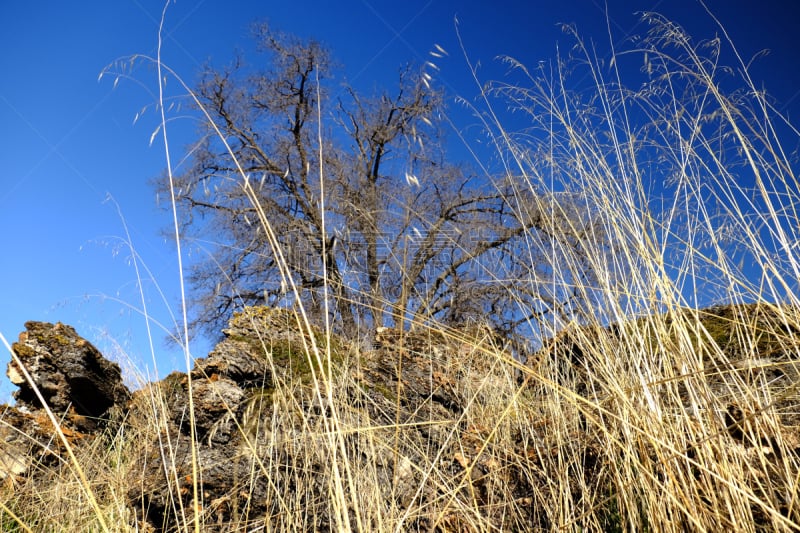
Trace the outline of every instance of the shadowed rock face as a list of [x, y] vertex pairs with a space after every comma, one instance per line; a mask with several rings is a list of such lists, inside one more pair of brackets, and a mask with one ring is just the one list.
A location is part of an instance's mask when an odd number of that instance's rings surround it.
[[[59, 323], [55, 324], [31, 321], [25, 324], [26, 330], [20, 334], [18, 342], [14, 343], [13, 348], [49, 407], [57, 414], [66, 413], [71, 407], [78, 416], [96, 419], [104, 417], [112, 406], [124, 404], [131, 396], [123, 383], [119, 365], [104, 358], [97, 348], [77, 334], [72, 327]], [[8, 367], [7, 373], [10, 379], [20, 389], [13, 394], [19, 408], [30, 411], [42, 408], [32, 386], [13, 360]]]
[[[90, 343], [79, 336], [73, 328], [60, 323], [32, 322], [25, 323], [26, 330], [13, 345], [14, 351], [59, 423], [59, 430], [71, 447], [90, 442], [100, 429], [104, 428], [111, 417], [113, 408], [124, 408], [131, 395], [122, 382], [120, 367], [107, 359]], [[0, 406], [0, 481], [13, 485], [15, 481], [45, 470], [37, 467], [47, 467], [63, 464], [63, 443], [56, 435], [57, 431], [24, 373], [12, 358], [7, 368], [7, 375], [19, 389], [13, 394], [17, 406]]]

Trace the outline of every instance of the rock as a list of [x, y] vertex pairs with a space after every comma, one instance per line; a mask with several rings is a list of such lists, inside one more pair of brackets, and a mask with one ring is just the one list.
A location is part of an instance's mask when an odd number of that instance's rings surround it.
[[[742, 487], [754, 493], [753, 501], [772, 499], [776, 508], [787, 517], [793, 512], [797, 470], [782, 478], [784, 465], [800, 458], [800, 319], [800, 309], [759, 303], [716, 306], [699, 310], [678, 307], [662, 315], [647, 315], [608, 326], [572, 324], [553, 338], [529, 361], [528, 386], [541, 389], [542, 380], [534, 379], [541, 374], [582, 399], [569, 404], [581, 428], [602, 427], [595, 435], [608, 433], [608, 424], [597, 420], [616, 418], [634, 425], [659, 417], [671, 433], [677, 445], [694, 464], [686, 470], [688, 477], [700, 479], [702, 468], [717, 468], [728, 460], [744, 470]], [[760, 505], [753, 504], [751, 509], [756, 531], [777, 530]], [[638, 445], [639, 464], [659, 464], [661, 451], [656, 446]], [[718, 497], [724, 486], [703, 483], [692, 486], [706, 502]]]
[[[203, 473], [202, 493], [205, 531], [257, 530], [262, 526], [276, 531], [296, 526], [289, 517], [301, 515], [315, 518], [307, 527], [313, 531], [335, 528], [328, 496], [334, 467], [329, 434], [333, 416], [323, 396], [316, 394], [312, 374], [321, 372], [313, 357], [308, 356], [312, 340], [322, 351], [330, 341], [331, 372], [334, 380], [344, 366], [357, 363], [361, 369], [356, 378], [337, 383], [335, 395], [345, 414], [339, 414], [341, 427], [355, 429], [344, 436], [349, 462], [354, 471], [373, 471], [379, 483], [369, 486], [376, 498], [398, 507], [437, 505], [446, 497], [431, 486], [419, 491], [425, 472], [417, 466], [454, 458], [458, 441], [453, 432], [461, 433], [460, 417], [467, 402], [481, 400], [464, 383], [478, 368], [470, 362], [481, 354], [468, 354], [463, 343], [417, 334], [389, 341], [385, 330], [379, 337], [379, 346], [367, 353], [354, 353], [342, 339], [327, 339], [318, 328], [304, 333], [295, 313], [289, 310], [254, 307], [235, 314], [224, 333], [225, 337], [206, 357], [197, 360], [191, 374], [195, 415], [196, 457]], [[153, 388], [136, 393], [130, 417], [142, 406], [149, 406], [153, 397], [163, 398], [165, 432], [154, 437], [138, 460], [130, 494], [132, 507], [139, 510], [138, 520], [159, 531], [179, 531], [180, 524], [168, 506], [180, 494], [183, 508], [191, 509], [190, 426], [188, 422], [188, 375], [174, 373]], [[475, 487], [483, 487], [480, 477], [491, 467], [474, 446], [472, 450], [461, 450], [462, 463], [451, 467], [461, 471], [468, 467], [476, 474]], [[165, 476], [161, 442], [169, 442], [172, 451], [166, 470], [182, 483], [176, 489]], [[291, 512], [281, 500], [296, 490]], [[406, 429], [398, 436], [393, 426], [399, 422]], [[302, 465], [299, 471], [287, 465]], [[362, 427], [375, 428], [363, 433]]]
[[[339, 524], [328, 496], [336, 473], [345, 460], [355, 472], [367, 472], [368, 490], [393, 509], [425, 508], [431, 518], [449, 497], [448, 490], [426, 482], [425, 471], [435, 464], [456, 476], [469, 470], [473, 494], [490, 494], [483, 476], [496, 466], [490, 449], [477, 441], [468, 448], [459, 448], [460, 436], [483, 431], [462, 422], [465, 407], [483, 401], [474, 384], [492, 374], [491, 367], [480, 367], [479, 343], [413, 333], [391, 340], [383, 330], [376, 349], [361, 352], [342, 339], [326, 336], [316, 327], [306, 331], [293, 311], [256, 307], [234, 314], [221, 342], [187, 374], [177, 371], [131, 395], [122, 383], [120, 369], [67, 325], [30, 322], [13, 348], [62, 425], [55, 428], [16, 363], [9, 364], [8, 374], [17, 386], [17, 407], [6, 407], [0, 426], [0, 477], [20, 488], [20, 482], [38, 495], [38, 485], [54, 483], [60, 465], [68, 463], [58, 431], [64, 435], [71, 448], [92, 458], [93, 449], [124, 447], [125, 485], [114, 490], [127, 495], [130, 525], [143, 530], [182, 531], [193, 518], [192, 457], [198, 464], [203, 531], [228, 531], [297, 528], [297, 517], [311, 517], [304, 527], [310, 530], [332, 530]], [[335, 415], [315, 380], [324, 373], [334, 380]], [[529, 483], [512, 472], [508, 478], [518, 485], [520, 497], [528, 497]], [[412, 528], [430, 528], [432, 521], [422, 516], [408, 524]], [[346, 459], [330, 437], [341, 430]], [[189, 423], [190, 379], [195, 427]], [[320, 360], [313, 356], [314, 344], [324, 353]], [[102, 476], [103, 462], [90, 465]], [[110, 416], [115, 425], [95, 422]], [[346, 509], [352, 521], [357, 510]]]
[[[119, 366], [103, 357], [97, 348], [77, 334], [72, 327], [60, 323], [32, 322], [25, 323], [26, 331], [20, 334], [18, 342], [14, 343], [13, 348], [49, 407], [55, 414], [64, 414], [71, 410], [78, 416], [93, 420], [105, 417], [113, 405], [121, 405], [128, 401], [130, 393], [123, 383]], [[26, 379], [14, 360], [8, 364], [7, 374], [12, 382], [20, 388], [13, 395], [17, 402], [17, 406], [23, 409], [36, 410], [42, 407], [31, 385]]]
[[25, 475], [36, 465], [36, 471], [43, 471], [40, 467], [55, 465], [64, 460], [64, 439], [71, 447], [90, 442], [97, 430], [105, 427], [113, 409], [124, 410], [130, 395], [122, 380], [119, 366], [109, 361], [90, 343], [78, 335], [73, 328], [59, 323], [29, 322], [12, 347], [58, 422], [58, 428], [54, 425], [17, 363], [12, 359], [6, 371], [12, 383], [20, 387], [13, 395], [17, 402], [16, 406], [2, 406], [0, 417], [0, 479], [9, 484]]
[[[699, 375], [711, 395], [706, 400], [719, 411], [718, 421], [724, 429], [727, 405], [740, 400], [741, 391], [753, 386], [762, 391], [770, 391], [763, 398], [770, 398], [768, 405], [750, 407], [752, 411], [773, 410], [779, 414], [780, 424], [799, 427], [797, 384], [800, 380], [800, 330], [791, 318], [796, 311], [786, 308], [784, 318], [776, 307], [764, 304], [740, 304], [710, 307], [702, 310], [676, 309], [662, 316], [646, 316], [605, 328], [595, 324], [585, 326], [573, 324], [550, 340], [531, 361], [531, 366], [543, 365], [583, 396], [590, 397], [592, 390], [625, 390], [625, 385], [612, 385], [596, 381], [635, 374], [637, 364], [627, 365], [632, 358], [625, 356], [630, 350], [641, 351], [644, 347], [661, 360], [671, 362], [674, 351], [685, 349], [685, 343], [691, 343], [694, 359], [682, 357], [679, 362], [687, 368], [664, 364], [660, 369], [663, 375], [648, 378], [657, 384], [653, 389], [668, 389], [667, 384], [678, 383], [685, 397], [683, 382]], [[592, 368], [603, 368], [607, 359], [614, 363], [616, 372], [594, 372]], [[689, 400], [684, 398], [682, 409], [690, 409]], [[641, 344], [631, 344], [631, 339], [638, 339]], [[685, 337], [679, 337], [677, 331], [685, 332]], [[758, 402], [756, 394], [749, 401]]]
[[[231, 415], [237, 414], [246, 394], [239, 384], [228, 378], [215, 374], [208, 378], [197, 378], [193, 380], [194, 423], [196, 436], [201, 441], [207, 438], [217, 444], [224, 444], [229, 441], [235, 426], [231, 424]], [[188, 378], [184, 373], [174, 372], [163, 382], [168, 384], [168, 392], [162, 387], [166, 404], [171, 420], [184, 435], [190, 435], [189, 419]]]
[[[16, 364], [9, 364], [8, 374], [21, 389], [14, 394], [18, 405], [0, 412], [0, 479], [13, 486], [15, 502], [30, 502], [26, 516], [38, 516], [37, 502], [49, 505], [47, 494], [74, 491], [74, 476], [63, 468], [70, 462], [63, 449], [64, 439], [75, 451], [93, 486], [102, 487], [114, 476], [113, 500], [133, 530], [184, 532], [198, 519], [204, 532], [341, 529], [343, 512], [353, 525], [359, 512], [365, 528], [405, 518], [398, 530], [464, 531], [479, 523], [487, 529], [515, 531], [550, 528], [553, 524], [542, 509], [549, 505], [548, 476], [561, 475], [560, 455], [566, 438], [582, 458], [580, 487], [599, 485], [607, 468], [602, 448], [586, 418], [574, 417], [574, 428], [542, 415], [541, 399], [560, 387], [587, 400], [557, 405], [560, 410], [607, 401], [593, 395], [597, 378], [586, 370], [600, 358], [621, 352], [620, 326], [566, 331], [531, 359], [532, 369], [518, 381], [520, 363], [485, 330], [404, 332], [380, 328], [371, 349], [303, 327], [293, 310], [254, 307], [235, 314], [221, 342], [187, 374], [178, 371], [130, 395], [122, 383], [119, 369], [67, 325], [29, 322], [14, 349], [60, 421], [55, 428]], [[797, 350], [775, 351], [764, 330], [794, 339], [798, 330], [766, 324], [776, 317], [759, 311], [764, 326], [757, 346], [739, 345], [731, 317], [747, 309], [728, 308], [705, 313], [703, 322], [717, 345], [732, 356], [715, 361], [709, 353], [705, 379], [712, 392], [724, 392], [722, 381], [735, 378], [744, 383], [766, 381], [783, 413], [780, 440], [763, 434], [764, 412], [734, 402], [747, 398], [707, 397], [729, 407], [717, 435], [748, 452], [774, 447], [771, 461], [751, 461], [752, 472], [775, 467], [800, 455], [795, 430], [785, 427], [797, 411]], [[350, 506], [367, 501], [371, 517]], [[331, 499], [348, 491], [345, 482], [358, 490], [337, 502]], [[705, 449], [688, 443], [692, 458]], [[190, 405], [194, 406], [194, 427], [190, 423]], [[553, 372], [539, 377], [549, 364]], [[320, 385], [321, 374], [332, 381]]]

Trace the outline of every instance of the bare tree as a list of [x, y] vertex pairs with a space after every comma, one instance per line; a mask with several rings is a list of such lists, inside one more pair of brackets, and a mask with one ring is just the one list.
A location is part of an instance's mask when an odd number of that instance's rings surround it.
[[276, 250], [271, 248], [243, 182], [256, 191], [257, 202], [273, 226], [282, 258], [307, 310], [320, 321], [327, 317], [339, 332], [368, 331], [383, 325], [405, 328], [434, 320], [457, 324], [470, 320], [488, 321], [508, 333], [528, 318], [519, 312], [519, 290], [497, 275], [500, 269], [517, 276], [525, 257], [518, 255], [522, 239], [545, 224], [540, 210], [532, 214], [510, 176], [491, 181], [447, 160], [439, 117], [443, 97], [410, 68], [400, 69], [395, 90], [367, 98], [347, 86], [333, 99], [329, 55], [320, 44], [283, 35], [262, 24], [256, 33], [268, 68], [248, 69], [241, 57], [226, 69], [206, 68], [195, 92], [230, 148], [224, 146], [209, 123], [204, 125], [185, 171], [178, 178], [177, 196], [184, 213], [183, 237], [191, 239], [208, 255], [194, 262], [189, 278], [194, 296], [195, 325], [214, 335], [238, 306], [255, 304], [292, 305], [296, 297], [282, 280]]
[[[325, 255], [334, 248], [325, 239], [319, 169], [325, 162], [319, 160], [319, 153], [331, 153], [331, 148], [319, 146], [317, 98], [324, 95], [323, 81], [329, 68], [329, 55], [317, 42], [304, 43], [293, 37], [279, 34], [262, 25], [257, 31], [261, 47], [267, 56], [268, 68], [254, 73], [245, 68], [240, 58], [225, 70], [206, 69], [196, 90], [197, 96], [223, 134], [232, 151], [232, 156], [215, 135], [211, 124], [204, 124], [200, 140], [192, 153], [191, 166], [179, 177], [177, 193], [185, 214], [184, 235], [198, 239], [208, 252], [208, 259], [195, 262], [189, 279], [194, 289], [196, 324], [209, 331], [217, 331], [237, 306], [262, 302], [276, 304], [291, 296], [279, 273], [278, 261], [257, 218], [256, 207], [243, 188], [243, 179], [247, 179], [257, 192], [259, 203], [268, 216], [289, 269], [306, 303], [313, 309], [322, 309], [319, 291], [326, 281], [339, 301], [346, 301], [346, 289], [336, 261], [325, 261]], [[356, 322], [348, 305], [336, 308], [341, 321], [349, 328]], [[238, 172], [237, 164], [246, 172], [244, 177]]]

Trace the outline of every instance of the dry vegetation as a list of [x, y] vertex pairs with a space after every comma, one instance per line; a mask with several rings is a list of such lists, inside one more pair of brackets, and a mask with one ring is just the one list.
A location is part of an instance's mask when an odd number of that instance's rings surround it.
[[[636, 49], [616, 54], [614, 61], [642, 64], [641, 80], [626, 85], [614, 64], [602, 64], [579, 45], [575, 61], [557, 61], [551, 70], [530, 71], [512, 62], [519, 80], [486, 86], [477, 109], [507, 171], [530, 212], [549, 213], [554, 230], [569, 232], [575, 214], [561, 210], [560, 195], [578, 196], [600, 223], [593, 227], [611, 239], [585, 232], [577, 246], [558, 248], [564, 241], [541, 242], [542, 232], [530, 233], [531, 258], [550, 248], [547, 286], [538, 264], [511, 280], [498, 278], [510, 291], [541, 292], [544, 300], [563, 290], [585, 304], [564, 323], [557, 313], [534, 327], [541, 347], [522, 358], [478, 333], [425, 323], [374, 350], [311, 327], [298, 306], [302, 364], [248, 398], [247, 418], [236, 421], [251, 464], [237, 487], [269, 503], [267, 518], [248, 524], [242, 512], [217, 522], [222, 501], [205, 501], [196, 453], [181, 459], [194, 467], [189, 487], [174, 484], [174, 526], [177, 530], [296, 531], [327, 529], [342, 531], [558, 531], [794, 531], [800, 529], [800, 304], [797, 300], [800, 191], [792, 151], [797, 134], [749, 79], [743, 61], [725, 70], [720, 58], [738, 59], [725, 39], [696, 43], [670, 22], [648, 14], [651, 31]], [[149, 406], [90, 446], [77, 447], [76, 458], [48, 468], [36, 480], [5, 488], [0, 499], [3, 531], [137, 531], [126, 487], [140, 465], [128, 460], [156, 440], [168, 414], [161, 387], [150, 387], [139, 399]], [[388, 383], [369, 375], [387, 367], [401, 376], [400, 364], [416, 365], [421, 375], [459, 400], [446, 416], [422, 402], [412, 414], [405, 403], [411, 378]], [[498, 107], [524, 113], [531, 128], [509, 133], [493, 110]], [[147, 454], [170, 472], [178, 448], [165, 441]], [[264, 345], [265, 367], [288, 356]], [[274, 239], [270, 220], [256, 208], [264, 234]], [[257, 200], [246, 179], [241, 190]]]

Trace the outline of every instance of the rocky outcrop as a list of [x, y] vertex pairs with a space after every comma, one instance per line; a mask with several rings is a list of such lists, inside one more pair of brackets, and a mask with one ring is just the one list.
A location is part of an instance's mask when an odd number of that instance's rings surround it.
[[[135, 530], [184, 531], [199, 519], [203, 531], [332, 530], [347, 522], [373, 527], [382, 520], [381, 529], [451, 531], [474, 529], [475, 520], [496, 530], [520, 531], [550, 527], [547, 505], [548, 468], [560, 468], [565, 439], [578, 450], [580, 487], [600, 486], [608, 466], [600, 461], [601, 446], [592, 440], [599, 434], [587, 426], [593, 407], [611, 405], [614, 399], [593, 397], [597, 377], [583, 374], [600, 345], [605, 350], [620, 350], [618, 328], [565, 332], [531, 359], [529, 371], [502, 349], [487, 330], [412, 333], [380, 328], [368, 350], [305, 325], [293, 311], [256, 307], [234, 315], [222, 341], [205, 357], [196, 360], [190, 373], [177, 372], [132, 394], [122, 384], [119, 366], [108, 361], [68, 325], [29, 322], [13, 349], [31, 376], [31, 385], [15, 362], [7, 370], [16, 386], [17, 405], [0, 411], [0, 475], [8, 486], [48, 483], [51, 468], [65, 463], [64, 442], [78, 450], [121, 449], [112, 466], [121, 472], [113, 491], [115, 503], [123, 495], [126, 519]], [[740, 354], [732, 341], [737, 332], [714, 325], [733, 323], [721, 310], [705, 319], [716, 340], [738, 358], [725, 359], [731, 368], [719, 372], [720, 361], [709, 361], [709, 382], [733, 374], [740, 359], [755, 359], [757, 350], [786, 365], [771, 365], [768, 382], [791, 390], [797, 353], [771, 353], [767, 345]], [[584, 406], [579, 424], [558, 426], [538, 404], [556, 389], [570, 387], [588, 402], [565, 402], [564, 410]], [[728, 412], [719, 425], [731, 442], [747, 445], [746, 415]], [[34, 384], [60, 424], [54, 427], [35, 394]], [[557, 366], [554, 380], [540, 378], [548, 365]], [[593, 513], [595, 504], [577, 493], [574, 498]], [[796, 411], [796, 397], [785, 393], [780, 399]], [[105, 455], [94, 467], [103, 475]], [[467, 508], [474, 516], [453, 510]], [[369, 500], [362, 509], [353, 504]]]
[[[744, 409], [736, 404], [757, 399], [744, 397], [741, 392], [755, 386], [770, 400], [767, 408], [778, 413], [781, 425], [800, 427], [799, 398], [796, 387], [800, 380], [800, 331], [791, 312], [779, 313], [775, 307], [764, 304], [718, 306], [699, 310], [677, 309], [659, 317], [645, 317], [623, 324], [615, 324], [606, 328], [596, 325], [568, 327], [541, 350], [532, 364], [560, 367], [552, 373], [560, 376], [582, 395], [591, 397], [591, 391], [619, 388], [597, 380], [609, 380], [636, 372], [629, 366], [637, 364], [635, 358], [625, 357], [626, 353], [645, 351], [654, 361], [660, 360], [659, 369], [662, 375], [652, 377], [654, 391], [680, 385], [681, 409], [690, 407], [682, 377], [700, 377], [715, 401], [720, 422], [732, 420], [731, 412], [752, 411], [754, 406]], [[681, 368], [675, 366], [673, 354], [691, 352], [693, 357], [680, 359]], [[608, 366], [609, 361], [616, 365], [615, 372], [595, 370]]]
[[[555, 376], [559, 385], [581, 397], [580, 424], [587, 428], [600, 417], [621, 411], [641, 418], [630, 426], [647, 427], [651, 420], [681, 421], [682, 427], [675, 432], [677, 443], [629, 444], [621, 448], [634, 449], [638, 461], [657, 464], [668, 446], [674, 446], [691, 466], [684, 470], [677, 466], [672, 473], [700, 482], [703, 468], [712, 472], [727, 460], [743, 466], [743, 486], [755, 494], [754, 499], [770, 500], [781, 515], [791, 518], [796, 506], [796, 481], [786, 481], [796, 475], [800, 452], [800, 316], [795, 308], [756, 303], [713, 307], [699, 310], [678, 307], [663, 315], [647, 316], [607, 327], [573, 324], [550, 341], [530, 362], [539, 373]], [[755, 531], [776, 530], [762, 506], [752, 503], [750, 510]], [[708, 502], [725, 488], [700, 483], [687, 485]], [[788, 479], [784, 474], [787, 463], [792, 465]], [[694, 529], [686, 520], [682, 529]]]
[[[90, 440], [99, 430], [104, 429], [115, 408], [124, 409], [131, 395], [123, 383], [119, 366], [108, 360], [90, 343], [78, 335], [72, 327], [60, 323], [26, 322], [26, 328], [12, 348], [27, 372], [30, 382], [14, 359], [8, 364], [7, 374], [12, 383], [20, 387], [14, 394], [16, 406], [0, 406], [0, 480], [10, 484], [17, 478], [30, 473], [33, 466], [57, 465], [62, 459], [64, 440], [70, 445], [79, 445]], [[52, 414], [52, 418], [43, 408], [36, 391], [41, 395]], [[56, 435], [57, 431], [64, 436], [63, 440]], [[58, 429], [53, 423], [53, 417], [57, 421]]]
[[[467, 354], [459, 342], [409, 335], [404, 339], [391, 338], [386, 330], [380, 332], [374, 349], [358, 353], [338, 339], [328, 338], [316, 328], [302, 334], [303, 325], [292, 311], [251, 307], [233, 317], [223, 339], [206, 358], [198, 359], [190, 376], [178, 372], [150, 388], [135, 394], [131, 412], [151, 410], [152, 398], [162, 398], [167, 409], [151, 416], [166, 414], [166, 433], [158, 436], [162, 443], [167, 438], [173, 451], [167, 469], [159, 459], [164, 449], [154, 441], [134, 470], [140, 473], [129, 495], [136, 509], [141, 510], [138, 520], [161, 530], [177, 529], [179, 508], [192, 509], [189, 403], [189, 380], [191, 376], [195, 436], [202, 444], [197, 450], [197, 462], [203, 474], [202, 492], [206, 531], [236, 531], [263, 527], [279, 530], [292, 527], [297, 514], [309, 517], [308, 530], [327, 530], [334, 527], [329, 493], [335, 468], [330, 440], [332, 428], [350, 428], [342, 443], [348, 456], [337, 460], [357, 472], [372, 471], [371, 479], [381, 481], [372, 487], [362, 486], [392, 508], [407, 509], [412, 505], [440, 505], [444, 495], [430, 486], [420, 493], [426, 467], [444, 460], [455, 474], [470, 466], [477, 480], [490, 469], [488, 454], [481, 459], [479, 442], [470, 450], [458, 450], [463, 442], [453, 435], [467, 430], [467, 423], [459, 420], [465, 405], [476, 398], [458, 382], [471, 373]], [[337, 405], [349, 406], [333, 418], [335, 409], [316, 390], [322, 373], [335, 382]], [[345, 365], [357, 365], [361, 370], [342, 380], [337, 376]], [[289, 511], [281, 500], [286, 493], [297, 493]], [[523, 479], [517, 479], [521, 496], [531, 488]], [[399, 422], [405, 429], [400, 435], [393, 429]], [[175, 504], [175, 494], [184, 495], [180, 506]], [[420, 527], [426, 519], [413, 520]], [[297, 465], [294, 469], [273, 465]], [[317, 361], [314, 345], [322, 357]], [[451, 358], [463, 359], [455, 366]]]
[[[177, 372], [132, 394], [123, 386], [119, 366], [105, 359], [98, 350], [67, 325], [29, 322], [13, 349], [30, 376], [30, 383], [16, 362], [9, 363], [8, 374], [18, 387], [15, 407], [5, 407], [0, 428], [0, 474], [9, 484], [51, 482], [42, 477], [48, 468], [69, 463], [63, 442], [77, 450], [125, 447], [125, 488], [132, 525], [162, 531], [179, 531], [195, 518], [203, 520], [205, 531], [237, 531], [262, 527], [279, 529], [294, 527], [298, 516], [312, 517], [307, 528], [327, 530], [335, 526], [328, 492], [345, 464], [354, 472], [369, 472], [370, 488], [358, 483], [399, 514], [413, 507], [430, 507], [429, 513], [408, 520], [422, 528], [446, 502], [444, 489], [425, 485], [426, 472], [444, 464], [453, 475], [468, 471], [476, 480], [473, 487], [463, 486], [472, 496], [489, 493], [480, 476], [497, 467], [482, 455], [479, 434], [487, 429], [472, 427], [463, 416], [465, 405], [482, 401], [478, 391], [493, 373], [477, 363], [482, 340], [458, 341], [443, 335], [402, 334], [398, 339], [391, 330], [379, 330], [374, 349], [364, 350], [304, 325], [293, 311], [249, 307], [233, 317], [222, 341], [204, 358], [197, 359], [190, 374]], [[39, 401], [36, 388], [59, 423], [56, 429]], [[200, 472], [198, 503], [194, 499], [194, 472]], [[520, 478], [518, 493], [523, 497], [531, 488]], [[281, 500], [295, 491], [298, 497], [290, 504]], [[192, 509], [203, 509], [203, 517], [194, 517]], [[342, 437], [338, 443], [330, 440], [336, 433]], [[347, 509], [353, 521], [358, 510]], [[472, 448], [462, 446], [471, 438]]]
[[125, 404], [131, 395], [122, 382], [120, 366], [107, 360], [93, 345], [78, 335], [72, 327], [60, 323], [32, 322], [25, 323], [26, 328], [12, 348], [32, 379], [28, 381], [15, 361], [9, 364], [7, 373], [12, 383], [20, 388], [13, 395], [20, 410], [36, 411], [42, 406], [34, 390], [35, 386], [51, 410], [57, 413], [71, 413], [87, 419], [84, 425], [92, 426], [95, 420], [104, 418], [113, 406]]

